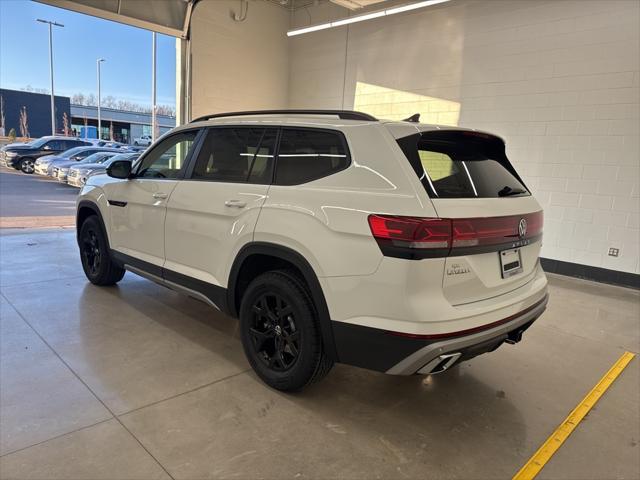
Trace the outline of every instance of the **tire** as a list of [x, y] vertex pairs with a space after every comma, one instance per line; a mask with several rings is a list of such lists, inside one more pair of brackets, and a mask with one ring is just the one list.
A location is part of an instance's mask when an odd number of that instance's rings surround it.
[[242, 298], [240, 308], [240, 322], [241, 338], [245, 354], [255, 372], [268, 386], [283, 391], [295, 391], [322, 379], [332, 368], [333, 362], [324, 351], [318, 319], [317, 311], [304, 282], [292, 272], [279, 270], [265, 273], [257, 277], [251, 282]]
[[114, 285], [124, 277], [125, 270], [114, 262], [110, 255], [108, 244], [105, 234], [96, 215], [88, 217], [81, 226], [78, 241], [82, 266], [85, 274], [88, 280], [95, 285], [104, 286]]
[[33, 159], [31, 158], [25, 158], [21, 160], [19, 164], [19, 168], [23, 173], [28, 174], [33, 174], [35, 169], [35, 163]]

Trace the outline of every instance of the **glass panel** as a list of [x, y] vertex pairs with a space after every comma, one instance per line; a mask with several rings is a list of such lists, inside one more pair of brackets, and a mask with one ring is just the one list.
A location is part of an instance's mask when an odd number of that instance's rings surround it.
[[137, 173], [137, 177], [148, 178], [177, 178], [184, 165], [185, 161], [197, 134], [197, 131], [189, 131], [187, 132], [182, 132], [167, 138], [149, 152], [144, 158]]
[[347, 167], [349, 163], [348, 157], [342, 137], [339, 133], [320, 130], [307, 129], [303, 130], [283, 129], [278, 158], [276, 176], [276, 183], [282, 185], [291, 185], [304, 183], [330, 175]]
[[270, 183], [275, 143], [276, 131], [272, 129], [265, 132], [265, 128], [214, 128], [209, 131], [197, 160], [192, 177], [196, 179], [205, 179], [224, 182], [245, 182], [266, 184]]

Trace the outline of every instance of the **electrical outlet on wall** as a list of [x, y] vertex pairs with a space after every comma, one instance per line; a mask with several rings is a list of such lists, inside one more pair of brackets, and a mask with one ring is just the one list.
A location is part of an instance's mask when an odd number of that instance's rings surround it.
[[619, 250], [620, 249], [611, 247], [608, 251], [608, 255], [614, 257], [618, 257], [619, 255]]

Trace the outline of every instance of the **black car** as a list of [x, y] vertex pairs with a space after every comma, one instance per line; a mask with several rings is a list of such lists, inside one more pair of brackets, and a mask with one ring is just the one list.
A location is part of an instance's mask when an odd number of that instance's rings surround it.
[[74, 147], [83, 146], [91, 146], [92, 143], [68, 137], [59, 137], [47, 136], [26, 144], [13, 144], [3, 147], [0, 156], [0, 162], [6, 165], [30, 174], [34, 172], [34, 164], [36, 159], [43, 156], [59, 153]]

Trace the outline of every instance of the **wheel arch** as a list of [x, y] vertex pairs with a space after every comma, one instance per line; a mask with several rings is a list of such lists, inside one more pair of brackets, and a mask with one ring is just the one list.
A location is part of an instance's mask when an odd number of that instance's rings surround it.
[[258, 272], [258, 274], [277, 268], [285, 268], [290, 265], [300, 274], [307, 285], [317, 310], [323, 343], [328, 356], [337, 362], [337, 356], [329, 311], [323, 291], [317, 276], [311, 265], [303, 255], [290, 248], [275, 244], [264, 242], [252, 242], [241, 249], [235, 259], [230, 271], [227, 287], [227, 308], [230, 314], [237, 317], [239, 310], [239, 304], [242, 294], [248, 285], [247, 273], [252, 280], [251, 273]]
[[78, 203], [76, 217], [76, 237], [79, 238], [80, 229], [86, 219], [93, 215], [97, 216], [98, 220], [105, 235], [108, 247], [110, 248], [109, 233], [106, 228], [102, 214], [98, 205], [91, 201], [87, 200], [82, 200]]

